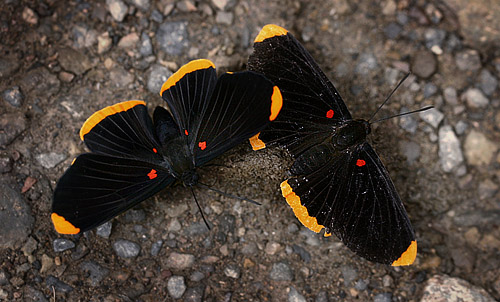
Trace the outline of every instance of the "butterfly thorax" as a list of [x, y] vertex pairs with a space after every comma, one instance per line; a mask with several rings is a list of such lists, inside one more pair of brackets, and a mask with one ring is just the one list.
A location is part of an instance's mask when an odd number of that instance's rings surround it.
[[345, 122], [341, 127], [335, 128], [334, 133], [331, 139], [333, 146], [336, 151], [341, 151], [347, 149], [351, 147], [359, 144], [365, 141], [367, 136], [371, 131], [370, 125], [368, 121], [361, 119], [351, 120]]
[[180, 180], [188, 186], [196, 184], [198, 177], [196, 173], [191, 153], [184, 137], [179, 136], [166, 142], [161, 149], [161, 153], [163, 156], [162, 166], [166, 168], [172, 176]]
[[291, 175], [306, 175], [311, 173], [328, 164], [332, 158], [342, 153], [350, 151], [351, 147], [356, 146], [365, 141], [367, 136], [371, 130], [370, 125], [367, 121], [359, 119], [361, 120], [348, 120], [339, 125], [334, 128], [330, 136], [325, 140], [309, 148], [297, 157], [290, 170]]

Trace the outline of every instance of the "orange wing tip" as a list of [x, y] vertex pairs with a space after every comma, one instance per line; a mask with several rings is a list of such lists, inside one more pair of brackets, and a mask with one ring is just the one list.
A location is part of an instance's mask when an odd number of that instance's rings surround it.
[[283, 100], [282, 95], [278, 87], [274, 85], [273, 89], [273, 93], [271, 97], [272, 102], [271, 107], [271, 114], [268, 120], [272, 121], [277, 117], [281, 109], [283, 104]]
[[209, 60], [205, 59], [199, 59], [191, 61], [184, 65], [176, 72], [171, 76], [167, 80], [161, 87], [160, 96], [162, 96], [163, 92], [173, 86], [181, 79], [187, 74], [198, 70], [207, 69], [211, 67], [215, 69], [215, 65]]
[[249, 140], [253, 150], [255, 151], [258, 150], [263, 149], [266, 147], [265, 143], [261, 140], [259, 138], [260, 132], [250, 138]]
[[58, 233], [63, 234], [78, 234], [80, 231], [80, 229], [75, 227], [63, 217], [55, 213], [52, 213], [51, 217], [54, 227]]
[[302, 224], [314, 232], [319, 233], [325, 226], [317, 224], [317, 218], [309, 216], [307, 208], [302, 205], [300, 199], [293, 191], [293, 190], [288, 183], [288, 180], [281, 183], [281, 188], [283, 197], [284, 197], [296, 216]]
[[285, 35], [289, 32], [287, 30], [277, 25], [271, 24], [267, 24], [269, 25], [264, 26], [254, 41], [255, 43], [264, 41], [265, 40], [272, 37], [277, 36]]
[[146, 105], [145, 101], [132, 100], [123, 102], [110, 106], [104, 108], [96, 112], [87, 119], [80, 130], [80, 137], [83, 142], [84, 136], [88, 133], [99, 123], [107, 117], [114, 114], [121, 112], [126, 111], [138, 105]]
[[404, 266], [411, 265], [414, 261], [416, 257], [417, 253], [417, 243], [416, 241], [412, 241], [410, 245], [406, 251], [402, 254], [400, 258], [395, 261], [390, 265], [394, 266]]

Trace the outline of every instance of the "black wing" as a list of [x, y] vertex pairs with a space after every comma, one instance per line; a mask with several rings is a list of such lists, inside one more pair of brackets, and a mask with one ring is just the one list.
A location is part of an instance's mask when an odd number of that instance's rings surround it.
[[202, 112], [206, 111], [207, 102], [210, 98], [215, 88], [217, 81], [217, 77], [215, 67], [211, 61], [204, 59], [192, 61], [184, 65], [167, 80], [162, 86], [160, 94], [167, 103], [174, 119], [179, 127], [180, 135], [185, 136], [189, 145], [194, 144], [200, 125]]
[[344, 243], [348, 247], [358, 255], [371, 261], [398, 266], [412, 264], [416, 256], [417, 246], [413, 229], [403, 205], [387, 172], [376, 153], [368, 143], [362, 143], [352, 152], [346, 152], [340, 155], [332, 154], [329, 163], [311, 173], [290, 178], [281, 184], [282, 192], [298, 219], [307, 227], [318, 233], [324, 226], [327, 234], [332, 233], [339, 237]]
[[[160, 145], [154, 133], [153, 125], [144, 102], [140, 101], [126, 101], [103, 109], [93, 114], [83, 125], [80, 132], [81, 137], [92, 153], [80, 155], [60, 179], [54, 192], [52, 208], [52, 221], [58, 233], [73, 234], [88, 230], [101, 224], [139, 203], [157, 192], [175, 180], [166, 169], [161, 166], [163, 156], [159, 153]], [[166, 120], [162, 114], [159, 122]], [[170, 126], [175, 127], [171, 122]]]
[[88, 118], [80, 130], [80, 136], [90, 150], [94, 153], [120, 157], [134, 158], [139, 159], [147, 159], [150, 161], [155, 161], [159, 160], [157, 152], [160, 145], [154, 133], [152, 121], [147, 111], [147, 108], [144, 101], [126, 101], [101, 109]]
[[61, 178], [58, 183], [54, 193], [52, 209], [52, 221], [57, 232], [64, 234], [75, 234], [89, 230], [107, 221], [155, 194], [175, 180], [165, 169], [151, 163], [134, 159], [87, 153], [79, 156]]
[[163, 86], [161, 92], [179, 126], [181, 134], [186, 137], [186, 141], [192, 153], [195, 166], [200, 166], [254, 135], [265, 128], [270, 121], [275, 119], [281, 109], [282, 101], [279, 89], [263, 76], [253, 72], [226, 73], [217, 80], [214, 64], [207, 60], [196, 60], [185, 65], [167, 80]]
[[331, 125], [341, 121], [350, 120], [351, 116], [338, 92], [302, 45], [289, 33], [284, 29], [276, 25], [266, 25], [261, 31], [255, 40], [253, 54], [249, 57], [248, 68], [264, 75], [280, 88], [283, 98], [283, 107], [279, 116], [264, 132], [259, 135], [259, 139], [264, 143], [277, 143], [288, 148], [292, 155], [297, 156], [309, 146], [316, 144], [326, 137], [324, 125]]
[[253, 136], [265, 128], [269, 123], [277, 117], [282, 105], [282, 97], [279, 89], [263, 76], [253, 72], [248, 71], [235, 73], [226, 73], [219, 78], [213, 94], [208, 101], [200, 117], [200, 127], [197, 133], [195, 144], [191, 146], [196, 161], [196, 165], [200, 166]]

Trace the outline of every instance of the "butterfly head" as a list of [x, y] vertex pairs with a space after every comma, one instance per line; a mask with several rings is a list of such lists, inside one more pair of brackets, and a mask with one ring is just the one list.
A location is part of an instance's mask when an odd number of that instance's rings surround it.
[[186, 187], [190, 187], [194, 186], [198, 183], [199, 177], [199, 176], [195, 170], [193, 169], [185, 171], [184, 171], [181, 176], [180, 179]]

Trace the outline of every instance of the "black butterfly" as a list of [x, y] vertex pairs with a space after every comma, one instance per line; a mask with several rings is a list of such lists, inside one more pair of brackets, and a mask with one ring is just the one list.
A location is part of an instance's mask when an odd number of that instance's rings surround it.
[[218, 78], [213, 63], [207, 60], [195, 60], [183, 66], [163, 84], [160, 94], [168, 105], [170, 112], [161, 107], [156, 107], [152, 120], [143, 101], [127, 101], [100, 110], [87, 119], [80, 131], [80, 136], [91, 152], [79, 155], [59, 181], [54, 193], [51, 218], [57, 232], [65, 234], [74, 234], [94, 228], [141, 202], [177, 180], [190, 187], [198, 183], [197, 168], [259, 132], [271, 121], [275, 119], [281, 108], [282, 101], [279, 89], [263, 76], [251, 71], [225, 74]]
[[395, 266], [412, 264], [416, 256], [417, 246], [414, 232], [404, 207], [388, 174], [378, 156], [366, 139], [371, 130], [369, 121], [359, 119], [353, 120], [339, 93], [300, 43], [285, 29], [275, 25], [266, 25], [255, 39], [254, 50], [248, 62], [249, 69], [263, 74], [279, 87], [283, 96], [283, 107], [279, 117], [265, 130], [250, 139], [254, 149], [260, 149], [272, 144], [284, 146], [296, 160], [289, 171], [292, 176], [281, 184], [282, 193], [302, 224], [317, 233], [325, 227], [325, 236], [335, 234], [355, 253], [369, 260]]

